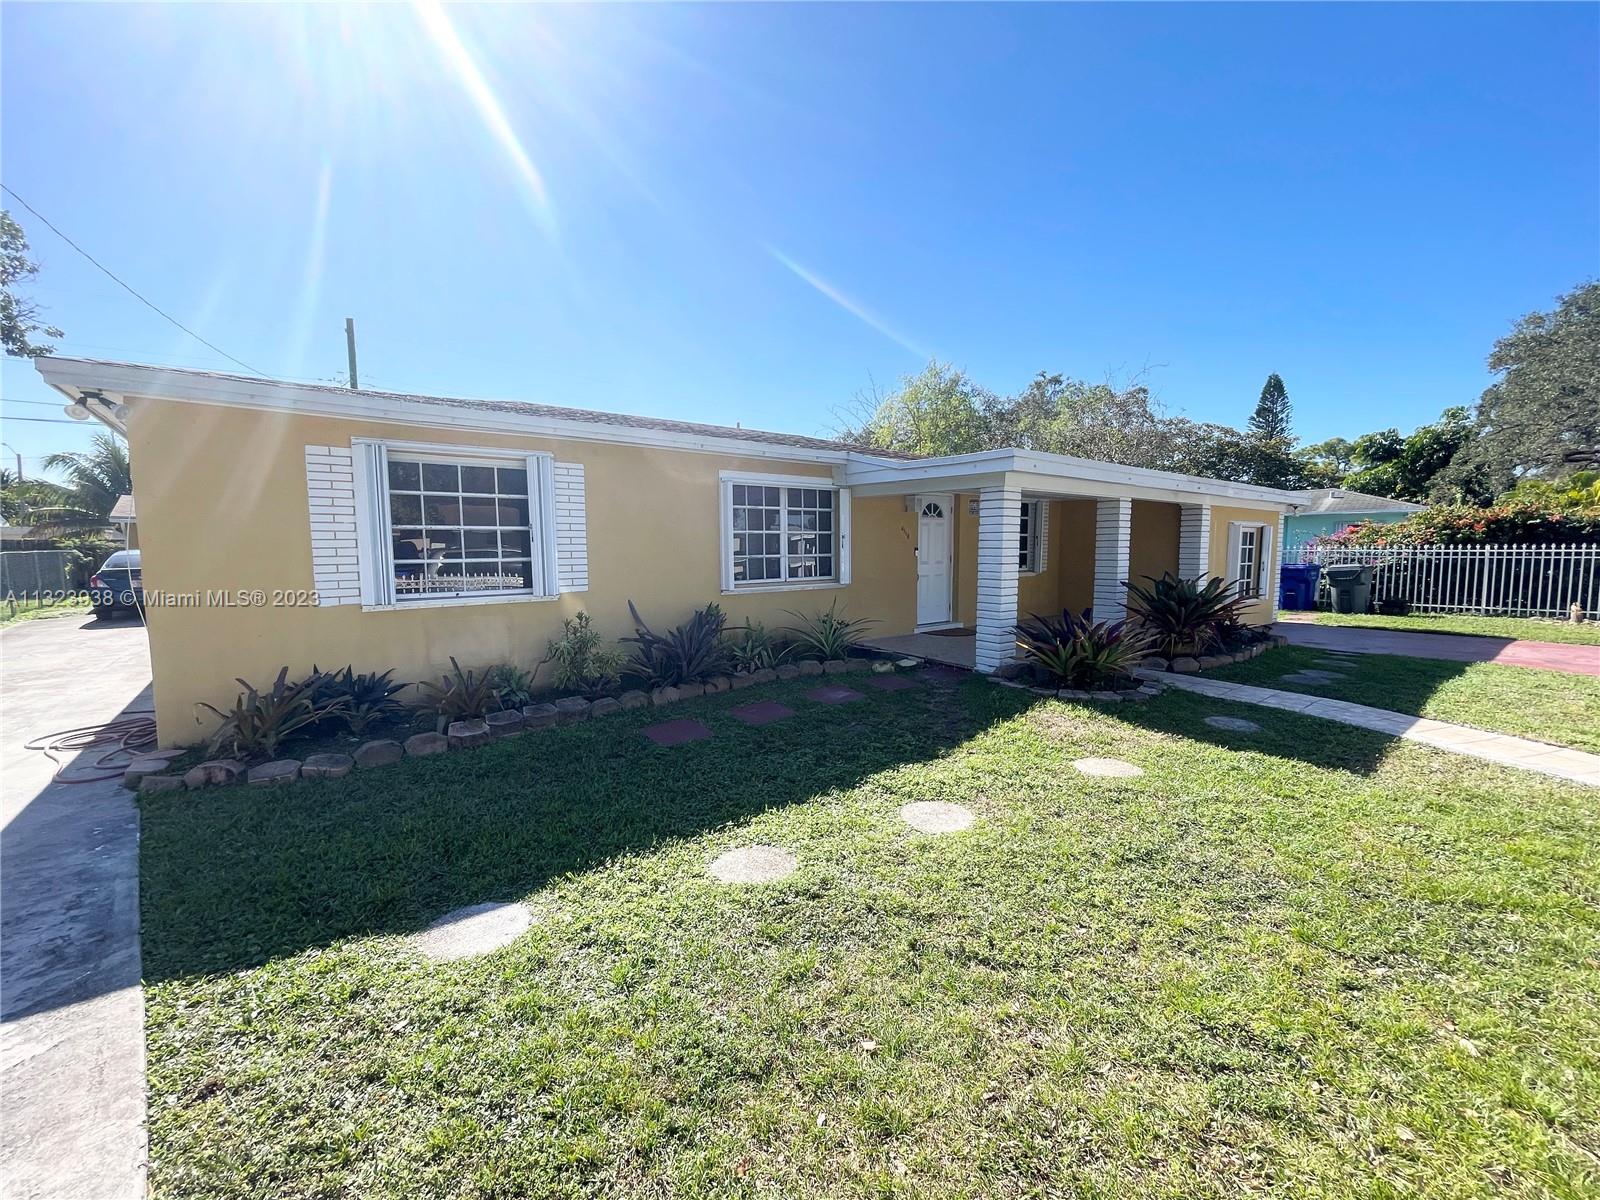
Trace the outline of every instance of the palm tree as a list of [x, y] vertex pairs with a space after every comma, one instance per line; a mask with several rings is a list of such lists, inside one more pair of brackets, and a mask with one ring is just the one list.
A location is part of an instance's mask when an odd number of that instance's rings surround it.
[[45, 480], [20, 478], [10, 469], [0, 468], [0, 516], [11, 525], [34, 525], [41, 509], [62, 505], [65, 501], [65, 491], [58, 485]]
[[58, 505], [38, 510], [32, 514], [36, 523], [50, 531], [64, 533], [100, 530], [108, 525], [110, 513], [118, 498], [133, 491], [127, 446], [108, 432], [95, 435], [90, 452], [60, 452], [49, 455], [45, 461], [46, 469], [64, 472], [67, 480]]

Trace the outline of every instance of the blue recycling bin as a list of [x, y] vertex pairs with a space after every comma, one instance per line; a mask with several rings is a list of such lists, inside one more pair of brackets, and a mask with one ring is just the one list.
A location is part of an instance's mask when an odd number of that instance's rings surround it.
[[1291, 564], [1285, 563], [1280, 568], [1279, 608], [1285, 610], [1315, 610], [1321, 567], [1316, 564]]

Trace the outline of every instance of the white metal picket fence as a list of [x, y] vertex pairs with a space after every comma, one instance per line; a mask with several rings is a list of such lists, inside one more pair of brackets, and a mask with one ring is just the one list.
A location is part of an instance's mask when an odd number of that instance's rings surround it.
[[[1303, 547], [1288, 552], [1291, 559], [1326, 566], [1347, 565], [1374, 565], [1373, 600], [1404, 599], [1415, 611], [1565, 618], [1576, 601], [1589, 619], [1600, 617], [1600, 546], [1413, 545], [1376, 547]], [[1321, 581], [1321, 600], [1328, 600], [1326, 575]]]

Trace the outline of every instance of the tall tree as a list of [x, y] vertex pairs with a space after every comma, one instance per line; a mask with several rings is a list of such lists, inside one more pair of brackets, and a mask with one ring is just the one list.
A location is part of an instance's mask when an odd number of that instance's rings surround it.
[[1600, 282], [1589, 282], [1558, 298], [1556, 311], [1527, 314], [1494, 346], [1487, 365], [1500, 376], [1481, 394], [1476, 413], [1476, 437], [1464, 444], [1445, 474], [1445, 482], [1460, 487], [1475, 485], [1492, 495], [1513, 487], [1520, 479], [1557, 476], [1572, 468], [1565, 457], [1600, 448]]
[[40, 322], [38, 306], [17, 294], [16, 287], [37, 274], [39, 265], [28, 257], [29, 246], [24, 232], [7, 211], [0, 210], [0, 341], [6, 354], [21, 357], [36, 357], [52, 353], [55, 346], [31, 341], [33, 335], [40, 334], [49, 339], [63, 336], [62, 330]]
[[1446, 409], [1437, 422], [1419, 427], [1407, 437], [1392, 428], [1363, 435], [1350, 445], [1349, 454], [1353, 468], [1341, 481], [1342, 486], [1369, 494], [1419, 502], [1434, 500], [1481, 501], [1488, 499], [1479, 486], [1446, 485], [1442, 474], [1474, 436], [1474, 424], [1466, 408], [1458, 406]]
[[986, 413], [996, 399], [951, 365], [931, 362], [919, 375], [903, 377], [898, 386], [886, 396], [873, 395], [864, 399], [867, 410], [858, 426], [841, 431], [841, 438], [869, 447], [930, 456], [964, 453], [989, 448]]
[[1248, 421], [1247, 430], [1252, 437], [1264, 442], [1271, 441], [1292, 442], [1291, 418], [1292, 408], [1283, 380], [1277, 373], [1271, 373], [1265, 382], [1257, 404]]

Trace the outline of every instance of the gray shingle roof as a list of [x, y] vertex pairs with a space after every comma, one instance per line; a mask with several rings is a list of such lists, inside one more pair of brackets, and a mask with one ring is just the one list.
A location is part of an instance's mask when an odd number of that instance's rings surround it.
[[[906, 459], [920, 456], [867, 448], [833, 439], [696, 422], [512, 400], [463, 398], [360, 389], [354, 394], [408, 405], [455, 408], [541, 417], [563, 421], [678, 433], [694, 436], [741, 440], [800, 449], [844, 451], [857, 451], [881, 458]], [[284, 383], [302, 390], [349, 396], [352, 390], [335, 385], [271, 379], [221, 372], [173, 368], [173, 375], [210, 378], [243, 384]], [[148, 364], [88, 359], [80, 361], [111, 367], [131, 367], [147, 370], [162, 370]]]
[[1426, 506], [1409, 502], [1376, 496], [1347, 489], [1331, 488], [1309, 490], [1299, 493], [1304, 499], [1305, 507], [1301, 509], [1301, 515], [1328, 513], [1405, 512], [1422, 511]]

